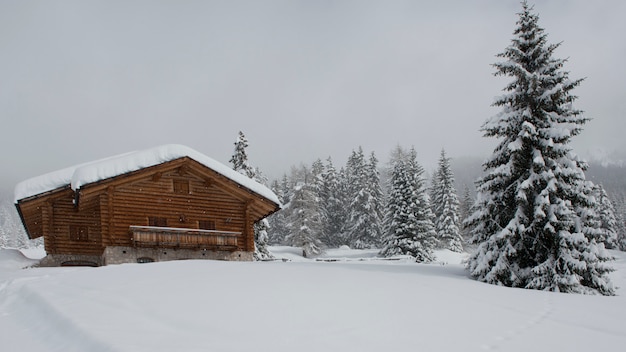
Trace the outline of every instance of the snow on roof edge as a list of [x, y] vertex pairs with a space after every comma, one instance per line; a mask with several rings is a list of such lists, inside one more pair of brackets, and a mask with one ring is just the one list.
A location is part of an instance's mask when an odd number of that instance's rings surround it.
[[200, 163], [218, 173], [281, 206], [278, 198], [269, 188], [209, 157], [183, 145], [169, 144], [140, 151], [132, 152], [77, 165], [25, 180], [17, 184], [14, 191], [14, 201], [17, 205], [19, 200], [27, 198], [70, 185], [73, 190], [79, 189], [83, 186], [88, 184], [177, 159], [183, 157], [188, 157]]

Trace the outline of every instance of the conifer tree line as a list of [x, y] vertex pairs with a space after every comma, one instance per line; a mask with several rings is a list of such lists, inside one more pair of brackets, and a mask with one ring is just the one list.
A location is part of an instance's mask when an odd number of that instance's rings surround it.
[[[428, 181], [424, 169], [417, 160], [416, 149], [405, 150], [401, 146], [392, 151], [388, 165], [381, 167], [374, 151], [367, 156], [359, 146], [350, 155], [345, 165], [337, 168], [330, 157], [323, 161], [319, 158], [309, 166], [303, 165], [292, 167], [290, 174], [272, 182], [269, 186], [277, 195], [283, 206], [282, 210], [255, 225], [256, 260], [274, 259], [267, 245], [287, 245], [302, 248], [304, 256], [313, 257], [319, 254], [326, 248], [345, 246], [356, 249], [377, 248], [381, 256], [410, 256], [421, 262], [434, 261], [434, 249], [447, 249], [460, 252], [468, 246], [471, 238], [470, 227], [463, 223], [475, 210], [472, 195], [473, 191], [467, 184], [459, 197], [454, 186], [455, 181], [450, 165], [451, 161], [442, 149], [436, 169]], [[597, 229], [590, 232], [597, 243], [602, 243], [608, 248], [621, 248], [623, 237], [613, 205], [602, 186], [589, 184], [591, 197], [595, 199], [593, 216], [589, 216], [587, 222]], [[250, 165], [246, 151], [249, 143], [241, 131], [236, 141], [231, 163], [236, 171], [267, 185], [267, 180], [258, 169]]]
[[[330, 157], [324, 161], [318, 159], [309, 166], [292, 167], [290, 174], [272, 182], [271, 187], [283, 205], [282, 210], [255, 225], [255, 259], [260, 260], [271, 259], [272, 255], [267, 248], [268, 244], [300, 247], [307, 258], [319, 255], [324, 249], [345, 246], [355, 249], [379, 249], [381, 256], [409, 256], [420, 262], [428, 262], [434, 259], [433, 249], [444, 248], [459, 252], [463, 250], [463, 238], [460, 225], [459, 205], [449, 160], [442, 149], [439, 165], [430, 187], [423, 168], [417, 160], [417, 151], [412, 148], [408, 151], [398, 146], [392, 153], [386, 180], [381, 180], [381, 168], [374, 152], [366, 155], [361, 146], [350, 154], [345, 165], [337, 169]], [[243, 132], [239, 132], [231, 162], [233, 169], [264, 184], [267, 182], [258, 169], [250, 165], [246, 150], [248, 143]]]
[[361, 146], [352, 151], [345, 165], [337, 168], [330, 157], [323, 161], [319, 159], [308, 166], [293, 167], [290, 174], [272, 182], [271, 187], [283, 205], [283, 210], [270, 217], [269, 243], [275, 245], [288, 245], [302, 248], [305, 256], [310, 257], [320, 254], [324, 249], [345, 246], [355, 249], [379, 248], [381, 256], [409, 255], [422, 263], [434, 260], [433, 249], [444, 248], [462, 252], [463, 241], [460, 229], [459, 204], [448, 159], [443, 151], [439, 168], [433, 181], [432, 193], [436, 195], [435, 202], [431, 202], [429, 183], [424, 170], [417, 160], [417, 152], [413, 149], [407, 151], [400, 147], [392, 152], [389, 168], [382, 168], [374, 151], [367, 156]]
[[382, 240], [383, 197], [377, 158], [373, 152], [367, 157], [360, 147], [351, 153], [345, 165], [338, 170], [330, 157], [324, 161], [318, 159], [309, 166], [292, 167], [290, 175], [284, 175], [281, 180], [275, 180], [271, 185], [272, 190], [278, 195], [284, 209], [270, 217], [270, 243], [302, 247], [305, 256], [313, 256], [321, 253], [324, 248], [346, 245], [356, 249], [378, 248]]

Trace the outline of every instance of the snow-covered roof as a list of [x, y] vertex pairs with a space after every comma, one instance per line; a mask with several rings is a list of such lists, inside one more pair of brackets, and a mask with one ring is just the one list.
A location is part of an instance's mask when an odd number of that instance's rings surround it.
[[23, 181], [16, 185], [14, 196], [15, 203], [22, 199], [64, 187], [70, 186], [74, 190], [78, 190], [84, 185], [99, 181], [160, 164], [183, 157], [188, 157], [235, 182], [275, 203], [280, 204], [277, 196], [270, 189], [263, 185], [211, 158], [183, 145], [169, 144], [145, 150], [127, 153], [63, 169]]

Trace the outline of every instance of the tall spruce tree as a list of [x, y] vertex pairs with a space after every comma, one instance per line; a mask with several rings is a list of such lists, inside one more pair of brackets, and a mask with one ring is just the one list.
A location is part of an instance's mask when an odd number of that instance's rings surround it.
[[320, 199], [324, 222], [323, 227], [321, 240], [329, 247], [340, 247], [342, 240], [342, 232], [343, 226], [346, 220], [346, 210], [340, 177], [336, 170], [330, 157], [326, 161], [322, 175], [323, 184], [320, 195]]
[[[434, 216], [431, 209], [424, 169], [417, 160], [417, 152], [413, 146], [408, 154], [408, 161], [409, 171], [413, 178], [414, 189], [416, 190], [417, 201], [414, 207], [418, 237], [424, 253], [432, 253], [436, 244], [436, 232], [434, 226]], [[417, 258], [417, 261], [433, 261], [435, 258], [433, 253], [429, 259], [425, 255], [423, 259]]]
[[[231, 158], [230, 161], [234, 170], [260, 183], [265, 183], [266, 181], [256, 169], [249, 164], [246, 148], [248, 147], [248, 142], [243, 132], [239, 131], [238, 137], [235, 143], [235, 149]], [[262, 220], [254, 224], [255, 249], [254, 254], [255, 260], [262, 260], [273, 259], [273, 256], [267, 247], [269, 238], [267, 231], [268, 231], [270, 224], [266, 219], [262, 219]]]
[[284, 174], [280, 182], [278, 180], [274, 180], [271, 185], [272, 191], [277, 195], [279, 200], [283, 206], [283, 210], [274, 213], [268, 217], [269, 226], [272, 230], [268, 235], [268, 244], [273, 245], [280, 244], [284, 244], [284, 240], [288, 233], [288, 229], [286, 223], [286, 214], [290, 199], [289, 190], [288, 192], [289, 184], [286, 174]]
[[447, 249], [457, 252], [463, 251], [462, 239], [459, 227], [459, 203], [454, 184], [454, 177], [450, 165], [450, 159], [446, 157], [444, 149], [442, 149], [437, 169], [433, 177], [431, 188], [431, 204], [435, 218], [434, 222], [437, 235], [438, 245], [440, 248]]
[[388, 197], [387, 212], [385, 216], [385, 245], [379, 254], [384, 257], [399, 255], [409, 255], [415, 257], [417, 262], [429, 262], [434, 260], [435, 233], [432, 214], [423, 177], [424, 170], [417, 162], [414, 148], [409, 155], [403, 158], [397, 158], [394, 163], [390, 181], [390, 188]]
[[321, 159], [316, 159], [313, 163], [311, 167], [311, 179], [309, 182], [311, 185], [312, 189], [317, 197], [319, 197], [323, 191], [324, 185], [324, 177], [323, 179], [324, 171], [324, 166]]
[[233, 170], [237, 171], [245, 175], [250, 178], [255, 179], [256, 173], [254, 168], [249, 163], [246, 149], [248, 146], [248, 142], [243, 132], [239, 131], [237, 139], [234, 144], [235, 148], [234, 152], [230, 160]]
[[292, 246], [301, 247], [303, 252], [303, 257], [312, 257], [322, 253], [322, 244], [318, 237], [321, 231], [322, 225], [318, 202], [310, 184], [306, 182], [300, 182], [295, 186], [292, 199], [289, 208], [290, 212], [289, 219], [289, 224], [290, 232], [286, 239], [287, 243]]
[[570, 93], [582, 80], [570, 80], [567, 72], [562, 70], [565, 60], [553, 58], [553, 54], [559, 45], [549, 45], [543, 29], [538, 26], [538, 15], [531, 13], [532, 9], [524, 0], [512, 43], [498, 56], [505, 60], [494, 64], [497, 76], [507, 76], [513, 79], [505, 88], [506, 94], [496, 98], [494, 105], [502, 108], [501, 112], [486, 122], [482, 128], [486, 137], [495, 137], [501, 139], [493, 154], [484, 164], [486, 174], [477, 181], [477, 199], [468, 222], [472, 227], [473, 241], [479, 243], [477, 250], [469, 259], [468, 266], [471, 275], [478, 280], [498, 285], [564, 292], [614, 294], [614, 289], [608, 277], [611, 267], [606, 264], [612, 257], [587, 233], [592, 224], [583, 215], [596, 207], [584, 174], [586, 165], [577, 158], [568, 145], [572, 137], [579, 134], [587, 119], [571, 106], [576, 97]]
[[617, 219], [615, 215], [615, 209], [603, 186], [597, 183], [594, 188], [594, 195], [597, 201], [597, 213], [600, 223], [600, 231], [599, 236], [595, 241], [604, 243], [606, 248], [613, 249], [618, 247]]
[[460, 217], [460, 224], [461, 235], [463, 238], [465, 244], [469, 243], [471, 238], [471, 234], [469, 228], [465, 223], [466, 219], [470, 216], [472, 204], [474, 203], [470, 192], [470, 188], [466, 185], [464, 187], [463, 194], [460, 201], [459, 213]]
[[354, 246], [360, 235], [360, 225], [361, 217], [367, 197], [366, 186], [365, 159], [362, 147], [359, 146], [357, 150], [353, 150], [347, 161], [345, 171], [345, 182], [347, 214], [346, 223], [345, 221], [343, 231], [344, 239], [344, 244]]
[[384, 193], [382, 188], [380, 172], [378, 166], [378, 160], [373, 151], [372, 150], [366, 169], [367, 184], [369, 188], [370, 198], [369, 203], [370, 221], [370, 230], [372, 240], [371, 244], [375, 246], [380, 246], [382, 242], [383, 230], [384, 208]]
[[626, 196], [621, 194], [617, 195], [613, 193], [612, 196], [612, 204], [614, 205], [616, 221], [617, 243], [617, 249], [622, 251], [626, 251]]
[[361, 149], [359, 149], [359, 156], [358, 167], [353, 170], [360, 173], [352, 178], [361, 186], [355, 188], [353, 197], [350, 206], [350, 212], [348, 220], [348, 226], [346, 231], [350, 247], [360, 249], [376, 247], [380, 243], [380, 239], [382, 231], [381, 226], [381, 203], [382, 192], [380, 189], [380, 182], [377, 167], [378, 160], [372, 152], [369, 162], [365, 163]]

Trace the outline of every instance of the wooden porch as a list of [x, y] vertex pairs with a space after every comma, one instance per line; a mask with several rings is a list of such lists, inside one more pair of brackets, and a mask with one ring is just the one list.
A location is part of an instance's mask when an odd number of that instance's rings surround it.
[[203, 249], [233, 251], [238, 249], [238, 238], [242, 234], [239, 232], [178, 228], [147, 226], [130, 226], [129, 231], [132, 237], [132, 242], [135, 247], [152, 247], [175, 248]]

